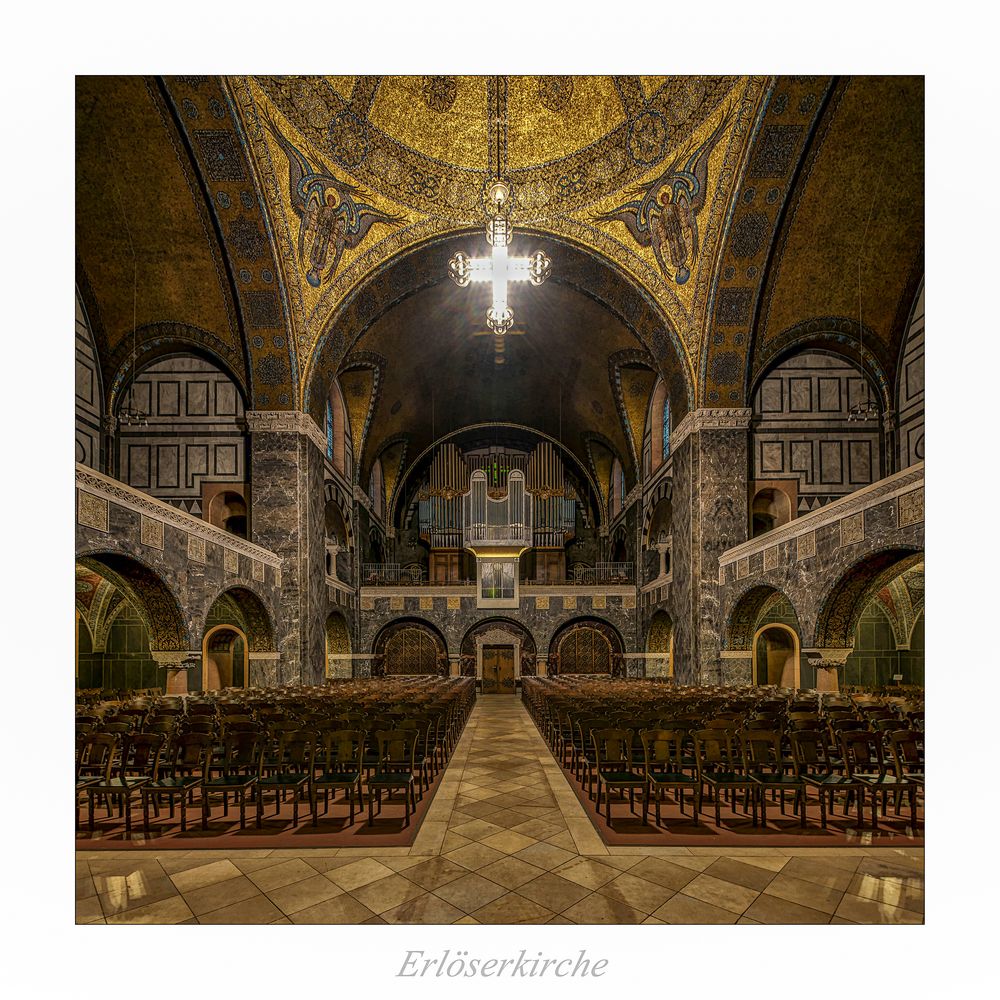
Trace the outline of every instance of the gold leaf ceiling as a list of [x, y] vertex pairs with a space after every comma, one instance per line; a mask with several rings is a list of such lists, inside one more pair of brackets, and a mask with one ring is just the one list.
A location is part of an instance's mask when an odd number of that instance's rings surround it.
[[[106, 390], [124, 377], [135, 312], [140, 367], [158, 351], [196, 346], [230, 370], [253, 409], [305, 409], [320, 421], [329, 380], [349, 369], [362, 385], [351, 419], [368, 427], [361, 471], [393, 436], [407, 435], [410, 456], [453, 421], [506, 418], [559, 434], [559, 406], [543, 391], [501, 391], [511, 372], [523, 371], [522, 387], [554, 371], [571, 372], [580, 389], [562, 407], [563, 433], [581, 459], [597, 433], [630, 470], [641, 439], [646, 391], [655, 371], [665, 378], [679, 417], [690, 406], [744, 406], [754, 377], [793, 347], [820, 339], [849, 355], [856, 350], [856, 276], [859, 242], [868, 225], [863, 257], [865, 346], [887, 383], [894, 380], [899, 340], [923, 264], [923, 79], [911, 77], [467, 77], [80, 77], [77, 82], [77, 279], [96, 338]], [[484, 253], [482, 190], [497, 169], [513, 181], [517, 253], [543, 246], [554, 262], [549, 285], [514, 290], [515, 321], [528, 331], [507, 344], [507, 366], [491, 366], [487, 339], [475, 337], [483, 296], [448, 283], [444, 265], [453, 248]], [[642, 378], [614, 377], [611, 355], [630, 350], [647, 353]], [[445, 403], [434, 419], [416, 386], [426, 382]]]

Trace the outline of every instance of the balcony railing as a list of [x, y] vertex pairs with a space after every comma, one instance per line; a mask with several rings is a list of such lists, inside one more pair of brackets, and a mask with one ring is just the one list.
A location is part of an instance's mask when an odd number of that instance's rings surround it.
[[424, 583], [424, 571], [419, 565], [408, 565], [404, 567], [397, 563], [363, 563], [362, 567], [361, 586], [388, 586], [397, 585], [410, 586]]
[[488, 544], [506, 547], [531, 547], [533, 540], [532, 526], [523, 524], [507, 524], [493, 525], [482, 523], [465, 525], [463, 534], [465, 547]]
[[635, 581], [635, 567], [633, 562], [598, 562], [594, 566], [578, 565], [574, 571], [574, 582], [583, 585], [594, 585], [631, 583]]

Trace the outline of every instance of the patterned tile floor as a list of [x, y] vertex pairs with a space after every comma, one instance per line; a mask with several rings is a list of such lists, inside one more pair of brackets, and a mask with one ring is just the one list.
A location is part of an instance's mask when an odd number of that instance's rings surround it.
[[412, 847], [385, 848], [76, 852], [77, 923], [420, 923], [424, 924], [825, 923], [904, 924], [923, 923], [923, 849], [605, 847], [519, 700], [501, 695], [480, 698]]

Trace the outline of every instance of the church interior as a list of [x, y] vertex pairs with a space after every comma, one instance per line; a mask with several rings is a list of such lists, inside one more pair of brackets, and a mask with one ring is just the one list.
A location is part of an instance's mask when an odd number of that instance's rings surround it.
[[77, 76], [75, 88], [75, 495], [76, 921], [81, 924], [922, 924], [924, 917], [924, 78], [917, 76], [576, 76]]

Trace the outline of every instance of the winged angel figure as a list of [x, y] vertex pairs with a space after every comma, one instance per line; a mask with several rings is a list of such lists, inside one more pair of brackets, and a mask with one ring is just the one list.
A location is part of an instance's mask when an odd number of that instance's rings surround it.
[[708, 138], [689, 156], [685, 150], [656, 178], [632, 192], [635, 198], [606, 213], [596, 215], [593, 221], [619, 221], [625, 225], [636, 242], [643, 247], [651, 247], [664, 276], [680, 285], [688, 281], [699, 247], [697, 217], [705, 202], [707, 190], [708, 164], [711, 153], [731, 120], [731, 112], [726, 114]]
[[299, 219], [298, 252], [301, 265], [307, 267], [306, 279], [311, 286], [318, 287], [333, 275], [346, 249], [353, 249], [360, 245], [374, 224], [397, 225], [403, 217], [388, 215], [354, 198], [361, 193], [360, 189], [337, 179], [323, 170], [322, 163], [314, 166], [277, 128], [271, 116], [265, 118], [267, 127], [280, 146], [288, 161], [290, 194], [292, 207]]

